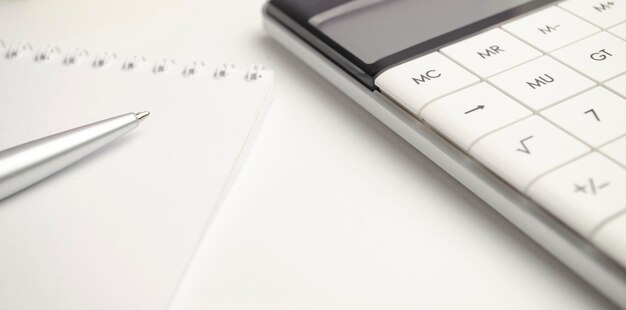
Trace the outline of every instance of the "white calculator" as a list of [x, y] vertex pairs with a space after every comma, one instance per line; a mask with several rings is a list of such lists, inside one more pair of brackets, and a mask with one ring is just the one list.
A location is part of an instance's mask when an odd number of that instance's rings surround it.
[[476, 194], [574, 271], [619, 305], [626, 308], [626, 0], [271, 0], [265, 7], [265, 27], [273, 37]]

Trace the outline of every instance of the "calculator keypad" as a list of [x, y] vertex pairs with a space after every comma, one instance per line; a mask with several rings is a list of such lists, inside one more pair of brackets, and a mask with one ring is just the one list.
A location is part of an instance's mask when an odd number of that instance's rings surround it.
[[595, 85], [592, 81], [587, 78], [550, 57], [545, 56], [505, 72], [490, 79], [492, 83], [533, 110], [539, 110], [579, 93]]
[[551, 7], [507, 24], [501, 28], [519, 37], [534, 46], [546, 52], [559, 48], [600, 31], [599, 28], [557, 7]]
[[379, 89], [497, 175], [602, 249], [619, 263], [626, 267], [626, 158], [626, 0], [566, 0], [514, 20], [385, 71], [374, 81]]
[[596, 81], [599, 82], [605, 81], [622, 73], [626, 72], [626, 41], [606, 32], [602, 32], [568, 46], [553, 53], [554, 57]]
[[464, 149], [469, 150], [470, 146], [481, 137], [493, 131], [530, 115], [531, 111], [511, 99], [487, 83], [480, 83], [438, 100], [424, 108], [421, 115], [425, 120], [441, 131], [448, 137]]
[[476, 143], [470, 151], [473, 156], [521, 191], [525, 190], [527, 186], [539, 176], [553, 168], [565, 163], [590, 151], [588, 147], [560, 129], [538, 116], [534, 116], [497, 131], [485, 137]]
[[559, 4], [559, 6], [580, 17], [602, 28], [607, 28], [625, 21], [626, 11], [626, 0], [568, 0], [570, 1], [565, 1]]
[[623, 246], [626, 244], [626, 213], [623, 213], [613, 218], [600, 228], [594, 235], [593, 239], [594, 243], [612, 257], [621, 262], [626, 262], [626, 247]]
[[596, 227], [609, 217], [619, 213], [626, 208], [626, 170], [607, 158], [597, 153], [593, 153], [548, 174], [533, 184], [528, 191], [528, 195], [540, 203], [550, 211], [584, 236], [591, 237]]
[[621, 38], [626, 40], [626, 22], [610, 29], [609, 31], [615, 35]]
[[623, 75], [612, 80], [606, 83], [605, 82], [605, 86], [612, 90], [623, 97], [626, 98], [626, 74]]
[[451, 46], [445, 48], [440, 51], [451, 58], [462, 64], [482, 78], [486, 78], [500, 72], [522, 63], [541, 56], [541, 53], [513, 36], [499, 29], [494, 29]]
[[622, 166], [626, 167], [626, 135], [616, 141], [612, 142], [601, 149], [602, 152], [622, 165]]
[[405, 107], [416, 116], [425, 105], [438, 98], [479, 81], [479, 79], [475, 76], [438, 52], [436, 52], [408, 62], [388, 70], [383, 73], [376, 79], [376, 83], [382, 91], [399, 102], [405, 103]]
[[555, 106], [541, 113], [551, 121], [593, 147], [599, 147], [623, 135], [626, 131], [626, 100], [614, 93], [602, 87], [598, 87]]

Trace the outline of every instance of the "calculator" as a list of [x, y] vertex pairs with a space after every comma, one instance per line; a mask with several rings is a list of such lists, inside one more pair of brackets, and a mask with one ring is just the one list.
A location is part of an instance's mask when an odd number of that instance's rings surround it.
[[626, 308], [626, 0], [270, 0], [264, 8], [264, 27], [275, 39], [477, 195], [576, 273], [618, 305]]

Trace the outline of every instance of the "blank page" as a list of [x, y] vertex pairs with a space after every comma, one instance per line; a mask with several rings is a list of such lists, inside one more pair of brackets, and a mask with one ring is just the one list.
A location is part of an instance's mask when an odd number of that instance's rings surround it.
[[0, 47], [0, 150], [51, 134], [129, 112], [151, 111], [151, 116], [136, 129], [107, 147], [59, 173], [20, 193], [0, 202], [0, 307], [4, 309], [160, 309], [167, 305], [210, 219], [232, 182], [257, 129], [270, 97], [273, 77], [271, 72], [263, 71], [261, 78], [251, 81], [245, 79], [246, 70], [235, 70], [226, 78], [216, 79], [210, 66], [191, 76], [182, 75], [183, 66], [172, 66], [164, 73], [154, 74], [152, 61], [139, 62], [137, 70], [121, 71], [123, 57], [101, 68], [94, 68], [91, 57], [84, 57], [75, 65], [62, 65], [65, 50], [47, 62], [33, 62], [34, 54], [28, 51], [17, 59], [5, 59], [6, 48]]

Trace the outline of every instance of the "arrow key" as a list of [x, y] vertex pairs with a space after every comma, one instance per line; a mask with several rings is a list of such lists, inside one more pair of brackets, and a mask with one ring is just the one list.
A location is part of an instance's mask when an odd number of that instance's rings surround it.
[[468, 150], [475, 141], [492, 131], [496, 130], [530, 115], [532, 112], [486, 83], [481, 83], [440, 99], [425, 107], [420, 116], [428, 123], [437, 129], [462, 148]]

